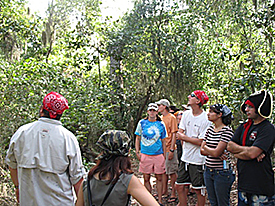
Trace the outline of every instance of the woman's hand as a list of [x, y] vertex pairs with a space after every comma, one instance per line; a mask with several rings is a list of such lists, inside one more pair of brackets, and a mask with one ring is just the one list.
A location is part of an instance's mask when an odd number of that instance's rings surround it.
[[226, 154], [227, 153], [224, 153], [220, 155], [220, 159], [223, 160], [227, 160], [228, 158]]

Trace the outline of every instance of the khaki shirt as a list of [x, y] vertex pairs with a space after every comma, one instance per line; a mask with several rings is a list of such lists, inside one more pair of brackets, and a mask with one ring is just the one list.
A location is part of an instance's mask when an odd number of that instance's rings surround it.
[[74, 205], [74, 199], [72, 186], [78, 182], [83, 176], [85, 172], [82, 162], [80, 150], [78, 142], [75, 136], [70, 131], [63, 127], [60, 121], [47, 118], [41, 118], [37, 121], [24, 125], [18, 129], [11, 139], [8, 151], [7, 150], [6, 163], [12, 168], [18, 170], [19, 189], [20, 199], [20, 205], [23, 206], [37, 205], [41, 206], [52, 205]]

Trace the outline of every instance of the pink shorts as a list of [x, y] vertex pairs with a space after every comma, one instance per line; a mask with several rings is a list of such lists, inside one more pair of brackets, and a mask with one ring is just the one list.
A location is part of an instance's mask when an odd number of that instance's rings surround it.
[[139, 172], [146, 174], [153, 174], [151, 173], [158, 174], [164, 174], [165, 172], [165, 159], [163, 155], [164, 154], [156, 155], [149, 155], [143, 154], [141, 153], [139, 168]]

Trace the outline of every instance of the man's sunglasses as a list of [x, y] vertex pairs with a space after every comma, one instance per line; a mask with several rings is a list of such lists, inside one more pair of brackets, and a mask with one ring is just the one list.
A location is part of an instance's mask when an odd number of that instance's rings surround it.
[[197, 96], [193, 93], [192, 92], [190, 96], [193, 97], [197, 98]]

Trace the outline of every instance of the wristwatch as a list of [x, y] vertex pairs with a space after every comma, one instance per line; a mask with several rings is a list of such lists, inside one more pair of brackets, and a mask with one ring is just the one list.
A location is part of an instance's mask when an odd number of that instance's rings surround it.
[[170, 149], [170, 152], [174, 152], [174, 149]]

